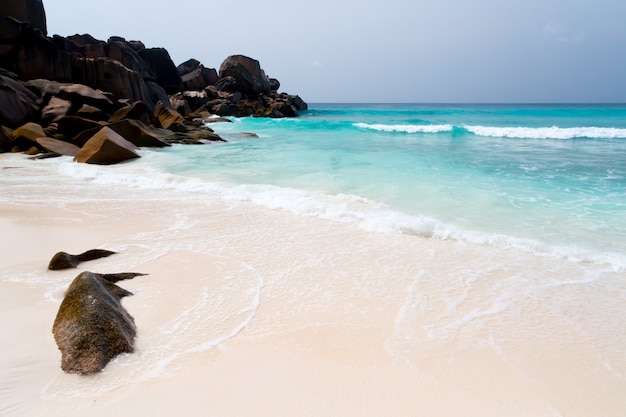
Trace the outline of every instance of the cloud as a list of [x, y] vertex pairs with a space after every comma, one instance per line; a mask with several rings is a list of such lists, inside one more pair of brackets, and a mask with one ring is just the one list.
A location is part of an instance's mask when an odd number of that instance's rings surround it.
[[325, 67], [324, 66], [321, 62], [317, 60], [313, 60], [311, 64], [312, 64], [313, 67], [321, 68]]

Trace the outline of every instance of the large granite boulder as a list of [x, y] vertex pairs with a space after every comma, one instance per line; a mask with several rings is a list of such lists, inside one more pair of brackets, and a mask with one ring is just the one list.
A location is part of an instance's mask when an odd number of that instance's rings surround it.
[[138, 120], [125, 119], [109, 124], [107, 127], [114, 131], [124, 138], [138, 147], [165, 147], [170, 146], [169, 144], [160, 139], [159, 134], [152, 128]]
[[98, 108], [105, 111], [110, 111], [114, 108], [114, 104], [107, 94], [101, 91], [80, 83], [65, 83], [43, 79], [33, 79], [25, 83], [25, 86], [34, 92], [37, 92], [42, 103], [48, 103], [53, 96], [65, 100], [70, 101], [74, 107], [79, 108], [85, 104]]
[[191, 72], [198, 68], [202, 65], [201, 62], [195, 59], [191, 58], [177, 66], [177, 70], [180, 76], [182, 76]]
[[110, 117], [109, 122], [113, 123], [125, 119], [131, 119], [140, 121], [146, 124], [150, 124], [152, 119], [152, 113], [148, 107], [145, 103], [140, 101], [137, 101], [130, 104], [119, 109]]
[[177, 132], [186, 132], [189, 130], [185, 125], [185, 120], [181, 114], [174, 110], [168, 107], [161, 101], [156, 104], [154, 108], [153, 114], [155, 118], [158, 122], [162, 128], [171, 130]]
[[0, 15], [0, 66], [16, 74], [23, 80], [42, 78], [67, 82], [72, 79], [71, 55], [65, 51], [58, 49], [54, 42], [39, 31], [26, 24], [17, 24], [13, 18]]
[[38, 106], [36, 102], [37, 96], [27, 89], [19, 82], [7, 77], [0, 75], [0, 125], [4, 125], [13, 128], [17, 127], [27, 122], [35, 120], [38, 115]]
[[144, 61], [138, 54], [136, 50], [123, 38], [119, 37], [112, 37], [106, 42], [95, 38], [88, 34], [77, 35], [66, 37], [67, 38], [55, 37], [54, 40], [56, 45], [60, 49], [73, 54], [88, 58], [109, 58], [117, 61], [129, 69], [139, 74], [145, 78], [154, 78], [154, 75], [148, 70]]
[[104, 165], [113, 164], [140, 157], [137, 152], [138, 148], [111, 129], [107, 127], [103, 127], [85, 143], [81, 149], [73, 159], [77, 162]]
[[14, 142], [19, 142], [23, 141], [28, 142], [32, 145], [36, 144], [36, 139], [40, 137], [45, 137], [46, 135], [41, 125], [33, 122], [29, 122], [19, 127], [13, 131]]
[[47, 26], [44, 6], [42, 0], [2, 0], [0, 3], [0, 16], [5, 16], [12, 17], [19, 21], [29, 23], [33, 27], [40, 30], [43, 35], [47, 35]]
[[80, 148], [70, 143], [52, 138], [46, 137], [41, 137], [36, 139], [37, 144], [46, 151], [57, 155], [74, 156], [79, 152]]
[[43, 125], [48, 125], [53, 122], [55, 122], [64, 117], [70, 114], [73, 106], [72, 102], [56, 97], [51, 97], [47, 105], [42, 109], [41, 114], [41, 120]]
[[218, 82], [219, 78], [216, 70], [212, 68], [206, 68], [198, 61], [194, 59], [190, 59], [177, 67], [178, 72], [180, 75], [184, 86], [184, 90], [196, 91], [200, 91], [210, 85], [214, 85]]
[[[67, 116], [57, 120], [57, 133], [63, 136], [64, 139], [80, 147], [82, 147], [87, 140], [91, 138], [96, 132], [104, 126], [101, 123], [88, 119], [77, 116]], [[83, 141], [77, 141], [74, 139], [83, 132], [93, 130], [91, 135]]]
[[109, 361], [122, 353], [133, 353], [136, 328], [133, 318], [121, 304], [121, 299], [133, 294], [116, 285], [115, 282], [143, 274], [98, 274], [90, 272], [81, 272], [70, 285], [60, 306], [52, 328], [56, 343], [62, 355], [61, 367], [65, 372], [86, 375], [91, 375], [102, 371]]
[[144, 49], [138, 52], [139, 55], [144, 61], [148, 70], [155, 74], [156, 78], [154, 81], [162, 87], [168, 95], [181, 91], [183, 87], [183, 84], [180, 76], [167, 50], [163, 48], [150, 48], [148, 49]]
[[73, 61], [72, 70], [75, 82], [89, 86], [93, 88], [109, 92], [119, 99], [123, 98], [132, 101], [142, 101], [151, 106], [153, 103], [150, 97], [150, 92], [142, 76], [137, 72], [130, 69], [118, 61], [110, 58], [77, 57]]
[[[159, 84], [154, 81], [146, 80], [145, 83], [148, 91], [148, 95], [150, 99], [149, 103], [151, 108], [153, 108], [153, 104], [155, 104], [160, 101], [168, 107], [169, 105], [169, 99], [168, 95], [164, 89]], [[125, 100], [128, 102], [133, 102], [130, 100]]]
[[242, 55], [234, 55], [226, 58], [221, 65], [219, 72], [220, 80], [232, 77], [229, 82], [222, 85], [218, 82], [218, 87], [225, 91], [238, 91], [246, 95], [253, 95], [266, 94], [271, 92], [271, 88], [269, 80], [260, 66], [259, 61]]

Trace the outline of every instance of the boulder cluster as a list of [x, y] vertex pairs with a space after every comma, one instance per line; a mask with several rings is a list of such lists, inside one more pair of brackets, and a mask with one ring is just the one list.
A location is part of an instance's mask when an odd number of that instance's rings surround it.
[[207, 126], [207, 122], [218, 120], [214, 116], [296, 117], [308, 105], [298, 96], [278, 92], [280, 81], [266, 76], [258, 61], [242, 55], [234, 55], [225, 59], [218, 70], [204, 67], [198, 60], [191, 59], [178, 66], [174, 64], [167, 50], [160, 48], [146, 48], [141, 41], [128, 41], [121, 37], [111, 37], [105, 42], [89, 35], [59, 36], [48, 37], [42, 0], [3, 0], [0, 4], [0, 152], [26, 152], [30, 154], [73, 155], [78, 162], [108, 164], [138, 157], [137, 148], [147, 146], [168, 146], [173, 143], [195, 144], [223, 140]]

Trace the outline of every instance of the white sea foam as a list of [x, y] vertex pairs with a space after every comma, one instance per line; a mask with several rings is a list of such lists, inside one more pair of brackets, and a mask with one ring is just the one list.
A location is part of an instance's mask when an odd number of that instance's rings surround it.
[[594, 127], [574, 127], [566, 128], [554, 126], [550, 127], [500, 127], [473, 125], [465, 125], [464, 128], [475, 135], [489, 137], [498, 137], [528, 139], [565, 139], [582, 138], [603, 139], [626, 138], [626, 129], [622, 128]]
[[197, 201], [219, 198], [231, 201], [250, 202], [269, 209], [353, 224], [367, 231], [395, 234], [415, 235], [426, 238], [449, 239], [498, 248], [517, 250], [538, 255], [568, 259], [572, 261], [609, 265], [616, 271], [626, 270], [626, 256], [618, 253], [599, 252], [583, 246], [567, 245], [553, 245], [534, 239], [515, 237], [504, 234], [465, 229], [428, 216], [404, 213], [393, 209], [381, 203], [354, 195], [322, 193], [264, 184], [246, 184], [234, 185], [165, 173], [152, 168], [137, 164], [108, 167], [87, 166], [82, 164], [62, 165], [59, 169], [62, 174], [85, 179], [104, 185], [119, 185], [146, 190], [163, 190], [168, 192], [158, 194], [159, 198], [178, 200], [188, 198]]
[[427, 125], [405, 124], [392, 125], [380, 124], [354, 123], [354, 126], [359, 128], [372, 130], [386, 132], [413, 133], [431, 133], [448, 132], [453, 130], [453, 126], [449, 124], [435, 124]]

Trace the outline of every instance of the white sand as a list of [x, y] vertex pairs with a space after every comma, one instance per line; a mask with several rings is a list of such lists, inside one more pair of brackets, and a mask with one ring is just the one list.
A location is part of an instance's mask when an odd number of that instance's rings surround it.
[[[624, 336], [626, 289], [625, 273], [606, 271], [601, 267], [455, 242], [364, 232], [355, 226], [260, 208], [249, 204], [183, 194], [175, 198], [159, 192], [95, 186], [86, 181], [63, 179], [64, 186], [45, 169], [11, 157], [0, 157], [0, 267], [0, 416], [81, 416], [141, 415], [164, 416], [359, 416], [626, 416], [626, 340]], [[65, 288], [82, 269], [97, 272], [142, 272], [150, 274], [119, 284], [136, 294], [123, 302], [139, 326], [135, 353], [118, 358], [94, 378], [63, 374], [51, 328]], [[59, 249], [75, 254], [94, 247], [119, 251], [111, 257], [82, 264], [75, 271], [46, 271], [47, 262]]]

